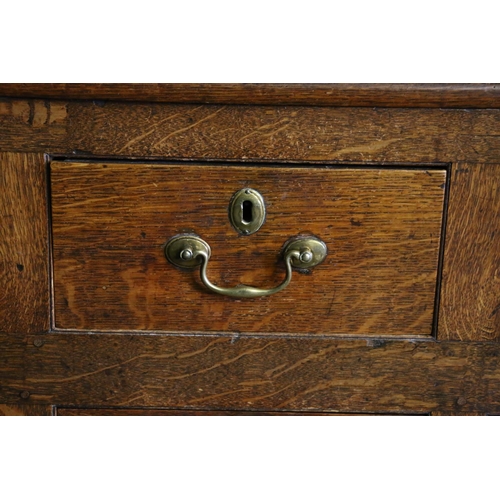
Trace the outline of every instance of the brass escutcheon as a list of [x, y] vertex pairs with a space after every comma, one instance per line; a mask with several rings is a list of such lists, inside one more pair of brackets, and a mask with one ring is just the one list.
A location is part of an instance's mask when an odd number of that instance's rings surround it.
[[234, 194], [229, 205], [229, 218], [232, 225], [240, 234], [249, 235], [258, 231], [265, 221], [266, 212], [264, 200], [261, 194], [253, 188], [243, 188]]

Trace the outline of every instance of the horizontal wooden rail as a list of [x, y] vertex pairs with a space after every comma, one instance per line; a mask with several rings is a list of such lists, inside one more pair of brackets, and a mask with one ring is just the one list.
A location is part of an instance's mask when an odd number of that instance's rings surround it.
[[55, 99], [141, 101], [179, 103], [280, 105], [306, 105], [344, 107], [391, 107], [456, 108], [500, 108], [500, 84], [120, 84], [57, 84], [0, 84], [0, 97], [22, 97]]

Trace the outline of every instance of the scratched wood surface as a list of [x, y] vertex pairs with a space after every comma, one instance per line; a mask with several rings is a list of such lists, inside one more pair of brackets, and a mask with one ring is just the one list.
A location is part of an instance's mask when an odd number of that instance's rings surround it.
[[362, 106], [375, 107], [383, 107], [496, 108], [500, 107], [500, 85], [490, 84], [0, 84], [0, 96], [64, 99], [102, 99], [132, 101], [228, 104], [247, 104], [343, 106], [356, 107]]
[[20, 404], [20, 393], [29, 393], [26, 404], [90, 407], [168, 407], [174, 409], [285, 411], [333, 411], [351, 413], [420, 413], [439, 412], [460, 414], [473, 412], [500, 413], [500, 343], [386, 340], [311, 339], [228, 337], [52, 333], [43, 335], [44, 343], [39, 347], [34, 342], [39, 337], [28, 336], [24, 348], [25, 365], [11, 365], [12, 377], [0, 385], [0, 400], [5, 404]]
[[[500, 161], [500, 109], [441, 109], [460, 99], [448, 91], [447, 96], [435, 94], [425, 106], [440, 106], [430, 109], [386, 108], [275, 106], [264, 97], [259, 106], [229, 105], [223, 100], [210, 105], [136, 102], [47, 100], [41, 95], [0, 99], [0, 149], [4, 154], [1, 165], [5, 190], [0, 191], [1, 205], [22, 222], [13, 233], [2, 218], [0, 248], [26, 249], [30, 241], [37, 241], [26, 253], [37, 263], [27, 286], [18, 286], [23, 279], [12, 271], [10, 252], [2, 254], [0, 281], [0, 402], [3, 412], [29, 412], [52, 405], [90, 407], [164, 407], [202, 411], [299, 411], [363, 413], [500, 414], [499, 334], [495, 299], [498, 295], [496, 186]], [[234, 160], [248, 162], [387, 164], [390, 169], [402, 164], [466, 162], [469, 174], [453, 172], [447, 229], [438, 341], [319, 338], [288, 338], [208, 337], [175, 335], [48, 333], [47, 314], [33, 314], [48, 302], [46, 240], [40, 221], [44, 216], [45, 183], [37, 159], [45, 153], [78, 158], [109, 157], [172, 160]], [[498, 107], [492, 93], [483, 103], [476, 101], [472, 106]], [[4, 174], [5, 158], [12, 157], [21, 152]], [[370, 96], [359, 94], [358, 105], [370, 104]], [[415, 106], [420, 98], [411, 89], [407, 95]], [[289, 104], [300, 104], [291, 91]], [[216, 94], [208, 99], [224, 99]]]
[[440, 338], [459, 340], [478, 340], [491, 341], [500, 339], [500, 164], [483, 165], [479, 164], [463, 163], [454, 167], [451, 182], [452, 188], [450, 196], [448, 229], [444, 260], [442, 294], [439, 321]]
[[[139, 330], [185, 332], [218, 332], [344, 335], [430, 335], [432, 330], [446, 170], [412, 169], [360, 169], [200, 166], [148, 164], [80, 163], [53, 162], [51, 166], [52, 220], [56, 328], [80, 330]], [[326, 261], [306, 274], [295, 272], [288, 289], [268, 297], [238, 300], [208, 292], [200, 282], [198, 269], [185, 272], [167, 263], [162, 248], [168, 239], [182, 233], [197, 233], [211, 246], [212, 254], [208, 268], [210, 280], [223, 287], [233, 287], [241, 283], [269, 289], [284, 280], [284, 267], [278, 256], [285, 242], [296, 235], [315, 235], [325, 242], [330, 251]], [[266, 222], [257, 233], [241, 237], [230, 224], [227, 208], [234, 193], [246, 186], [260, 191], [267, 205]]]
[[0, 323], [0, 332], [15, 332], [34, 333], [48, 330], [49, 307], [48, 284], [48, 266], [47, 215], [45, 163], [42, 154], [0, 153]]
[[91, 155], [181, 159], [220, 159], [254, 161], [270, 161], [274, 160], [298, 162], [309, 161], [349, 162], [450, 162], [461, 161], [496, 162], [500, 156], [500, 127], [500, 110], [458, 109], [338, 108], [293, 106], [231, 106], [148, 103], [81, 102], [0, 99], [0, 150], [44, 152], [64, 155], [87, 156]]

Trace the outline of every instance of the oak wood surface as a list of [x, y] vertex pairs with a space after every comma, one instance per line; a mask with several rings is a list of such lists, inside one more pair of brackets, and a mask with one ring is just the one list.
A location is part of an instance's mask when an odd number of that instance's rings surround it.
[[479, 164], [463, 163], [456, 165], [452, 172], [451, 189], [444, 260], [442, 293], [439, 324], [440, 339], [500, 341], [500, 164], [483, 165]]
[[[98, 331], [125, 330], [200, 332], [274, 333], [304, 335], [313, 334], [430, 336], [432, 329], [446, 171], [423, 169], [286, 168], [282, 167], [92, 163], [51, 162], [51, 176], [55, 306], [55, 328]], [[200, 282], [198, 269], [183, 271], [167, 262], [162, 249], [167, 240], [181, 233], [198, 233], [213, 249], [208, 269], [210, 280], [223, 287], [234, 287], [241, 283], [269, 289], [284, 281], [284, 267], [278, 256], [286, 241], [298, 235], [315, 235], [326, 242], [330, 254], [324, 262], [306, 274], [294, 272], [291, 284], [281, 293], [256, 299], [236, 299], [211, 293]], [[234, 193], [247, 186], [261, 192], [267, 206], [266, 222], [257, 233], [244, 237], [235, 232], [228, 219], [228, 206]]]
[[113, 100], [182, 103], [298, 105], [391, 107], [500, 108], [500, 85], [496, 84], [0, 84], [0, 96], [64, 99], [109, 99]]
[[15, 332], [34, 333], [48, 330], [49, 309], [48, 280], [48, 232], [45, 163], [42, 154], [0, 153], [0, 332]]
[[[30, 394], [22, 385], [25, 375], [25, 361], [26, 337], [22, 332], [16, 333], [12, 332], [8, 333], [0, 330], [0, 404], [6, 403], [8, 398], [11, 404], [28, 403]], [[3, 302], [0, 309], [2, 315], [6, 312]], [[21, 322], [24, 319], [20, 318]]]
[[500, 156], [500, 110], [364, 108], [328, 108], [269, 106], [233, 106], [119, 103], [111, 102], [75, 102], [28, 100], [0, 100], [0, 150], [44, 152], [66, 156], [86, 156], [90, 155], [174, 159], [202, 159], [299, 162], [312, 161], [371, 163], [438, 163], [459, 161], [496, 162]]
[[[13, 233], [9, 225], [2, 225], [1, 258], [0, 288], [13, 293], [0, 295], [0, 404], [9, 411], [30, 411], [55, 405], [94, 407], [126, 406], [186, 408], [198, 411], [275, 411], [429, 413], [434, 414], [500, 414], [499, 338], [495, 299], [498, 295], [497, 184], [500, 153], [500, 111], [496, 109], [411, 109], [407, 106], [420, 104], [418, 94], [410, 87], [395, 101], [394, 88], [378, 97], [378, 108], [277, 106], [276, 96], [268, 88], [259, 105], [226, 106], [225, 96], [206, 96], [214, 105], [120, 102], [94, 101], [46, 100], [39, 92], [32, 98], [0, 98], [0, 145], [3, 182], [7, 179], [8, 193], [0, 192], [0, 205], [22, 222]], [[38, 231], [45, 209], [45, 183], [38, 165], [43, 153], [78, 158], [162, 159], [300, 163], [350, 163], [400, 168], [402, 164], [467, 162], [468, 174], [453, 171], [451, 189], [438, 342], [370, 339], [213, 337], [125, 333], [120, 334], [46, 333], [48, 313], [40, 314], [48, 303], [46, 235]], [[23, 287], [10, 266], [11, 247], [18, 251], [33, 239], [27, 233], [35, 229], [40, 238], [27, 251], [33, 261], [30, 286]], [[435, 88], [425, 106], [454, 106], [450, 91], [445, 98]], [[372, 105], [374, 97], [359, 91], [348, 104]], [[487, 98], [476, 106], [498, 107], [497, 99], [486, 89]], [[287, 89], [294, 104], [299, 104], [300, 91]], [[339, 107], [347, 94], [342, 92], [329, 103]], [[17, 157], [7, 171], [3, 172], [6, 157]], [[198, 104], [204, 102], [199, 89], [193, 89]], [[456, 97], [459, 106], [469, 105]], [[241, 103], [250, 102], [240, 93]], [[179, 98], [190, 94], [186, 88]]]
[[49, 405], [31, 405], [27, 404], [23, 405], [10, 405], [0, 404], [0, 416], [53, 416], [53, 407]]
[[21, 392], [30, 394], [25, 402], [31, 404], [52, 404], [58, 406], [168, 407], [175, 409], [286, 411], [304, 410], [355, 413], [413, 413], [444, 412], [457, 414], [475, 412], [500, 413], [500, 343], [382, 340], [308, 339], [198, 336], [54, 333], [43, 335], [44, 344], [38, 347], [33, 340], [39, 337], [27, 336], [25, 346], [17, 346], [25, 354], [12, 357], [23, 360], [24, 366], [12, 365], [11, 378], [0, 385], [0, 400], [5, 404], [19, 404]]

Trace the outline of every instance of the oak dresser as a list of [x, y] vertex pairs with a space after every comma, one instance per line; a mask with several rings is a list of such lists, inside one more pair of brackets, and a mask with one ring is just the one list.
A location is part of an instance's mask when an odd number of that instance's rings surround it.
[[0, 84], [0, 415], [332, 415], [345, 414], [480, 415], [500, 413], [500, 86], [492, 84], [434, 85], [143, 84]]

